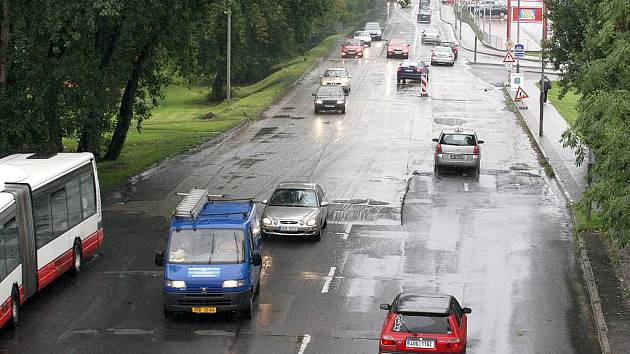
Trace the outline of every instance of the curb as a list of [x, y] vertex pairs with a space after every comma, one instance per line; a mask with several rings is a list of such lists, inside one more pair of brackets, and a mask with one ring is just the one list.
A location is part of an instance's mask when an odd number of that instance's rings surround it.
[[[580, 262], [588, 289], [591, 306], [596, 324], [598, 333], [598, 337], [602, 353], [607, 354], [612, 354], [607, 334], [608, 330], [601, 305], [601, 301], [598, 292], [590, 260], [587, 253], [583, 238], [576, 232], [577, 246], [579, 250], [580, 258]], [[535, 136], [533, 132], [522, 115], [515, 103], [511, 100], [511, 105], [515, 110], [514, 114], [522, 121], [530, 136]], [[554, 166], [550, 163], [546, 153], [543, 150], [535, 138], [531, 141], [535, 144], [537, 149], [543, 156], [552, 170], [554, 170]], [[557, 181], [560, 188], [563, 192], [568, 201], [572, 202], [569, 194], [564, 185], [559, 179], [552, 177]], [[572, 225], [575, 226], [576, 217], [572, 208], [569, 207]], [[505, 86], [503, 89], [504, 93], [511, 98], [512, 96]]]

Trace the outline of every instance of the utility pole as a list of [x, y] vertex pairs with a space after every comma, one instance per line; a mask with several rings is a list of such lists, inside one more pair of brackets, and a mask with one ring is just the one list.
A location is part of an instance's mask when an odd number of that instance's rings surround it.
[[231, 99], [231, 8], [228, 2], [227, 19], [227, 100], [230, 101]]
[[[517, 43], [520, 43], [520, 0], [518, 0], [517, 5]], [[516, 60], [516, 72], [519, 73], [520, 73], [520, 58], [517, 57]]]
[[3, 96], [6, 91], [7, 83], [8, 60], [8, 56], [9, 26], [9, 0], [0, 0], [0, 61], [0, 96]]

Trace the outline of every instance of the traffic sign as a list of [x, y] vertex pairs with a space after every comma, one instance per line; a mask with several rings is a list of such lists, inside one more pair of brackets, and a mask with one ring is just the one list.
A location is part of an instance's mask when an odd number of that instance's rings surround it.
[[506, 63], [505, 64], [505, 69], [509, 72], [513, 70], [513, 63], [508, 63], [510, 62]]
[[523, 44], [519, 43], [516, 43], [514, 47], [514, 56], [517, 58], [523, 58], [525, 54], [525, 48]]
[[515, 95], [514, 102], [522, 101], [524, 99], [529, 97], [523, 89], [523, 88], [519, 86], [517, 90]]
[[507, 51], [511, 51], [514, 47], [514, 42], [512, 40], [508, 39], [506, 42], [505, 46], [506, 46]]
[[503, 59], [503, 62], [506, 63], [512, 63], [516, 62], [516, 61], [514, 57], [510, 51], [507, 51]]
[[512, 73], [510, 76], [510, 85], [511, 91], [517, 91], [519, 87], [521, 87], [524, 81], [524, 78], [523, 73]]

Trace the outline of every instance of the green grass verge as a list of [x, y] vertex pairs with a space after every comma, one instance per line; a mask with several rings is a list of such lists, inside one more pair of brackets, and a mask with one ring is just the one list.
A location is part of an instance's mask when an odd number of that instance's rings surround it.
[[[255, 119], [285, 89], [311, 68], [316, 59], [327, 54], [332, 46], [341, 36], [331, 36], [324, 40], [305, 55], [288, 60], [282, 65], [275, 66], [278, 70], [266, 78], [254, 84], [235, 88], [234, 99], [229, 103], [210, 103], [207, 99], [209, 91], [207, 87], [169, 86], [165, 91], [165, 98], [153, 112], [152, 117], [142, 123], [142, 131], [138, 132], [135, 128], [130, 129], [122, 154], [117, 161], [104, 161], [98, 163], [99, 177], [102, 190], [106, 191], [121, 184], [128, 179], [167, 157], [183, 152], [248, 120]], [[76, 141], [64, 140], [65, 149], [69, 151], [76, 147]], [[208, 118], [210, 112], [212, 117]]]
[[574, 90], [569, 90], [563, 98], [559, 100], [559, 96], [561, 89], [558, 82], [554, 81], [552, 85], [552, 89], [549, 90], [548, 95], [549, 100], [571, 127], [574, 127], [577, 116], [577, 112], [576, 107], [580, 96], [576, 94]]
[[592, 209], [591, 212], [590, 220], [587, 220], [586, 207], [586, 203], [583, 201], [576, 203], [572, 204], [571, 207], [573, 209], [575, 218], [575, 227], [574, 231], [578, 232], [599, 230], [603, 230], [603, 223], [596, 209]]

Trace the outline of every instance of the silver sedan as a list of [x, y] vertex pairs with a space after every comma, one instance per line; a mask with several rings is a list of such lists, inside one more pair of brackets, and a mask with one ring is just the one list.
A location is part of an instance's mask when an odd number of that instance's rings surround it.
[[431, 61], [431, 66], [438, 63], [442, 64], [446, 64], [452, 66], [454, 65], [455, 57], [454, 53], [450, 47], [442, 46], [437, 46], [432, 50]]
[[476, 132], [472, 130], [467, 130], [460, 128], [446, 129], [442, 131], [439, 138], [432, 140], [437, 143], [435, 149], [435, 162], [434, 167], [436, 174], [439, 174], [443, 168], [447, 167], [454, 168], [460, 168], [473, 169], [475, 178], [479, 175], [481, 155], [481, 150], [479, 146], [485, 142], [482, 140], [478, 140]]
[[263, 204], [266, 204], [262, 216], [262, 229], [263, 235], [271, 235], [305, 237], [309, 237], [319, 241], [321, 237], [321, 231], [327, 224], [327, 209], [328, 204], [324, 199], [324, 193], [321, 187], [315, 183], [295, 182], [283, 182], [278, 185], [268, 201], [264, 199]]

